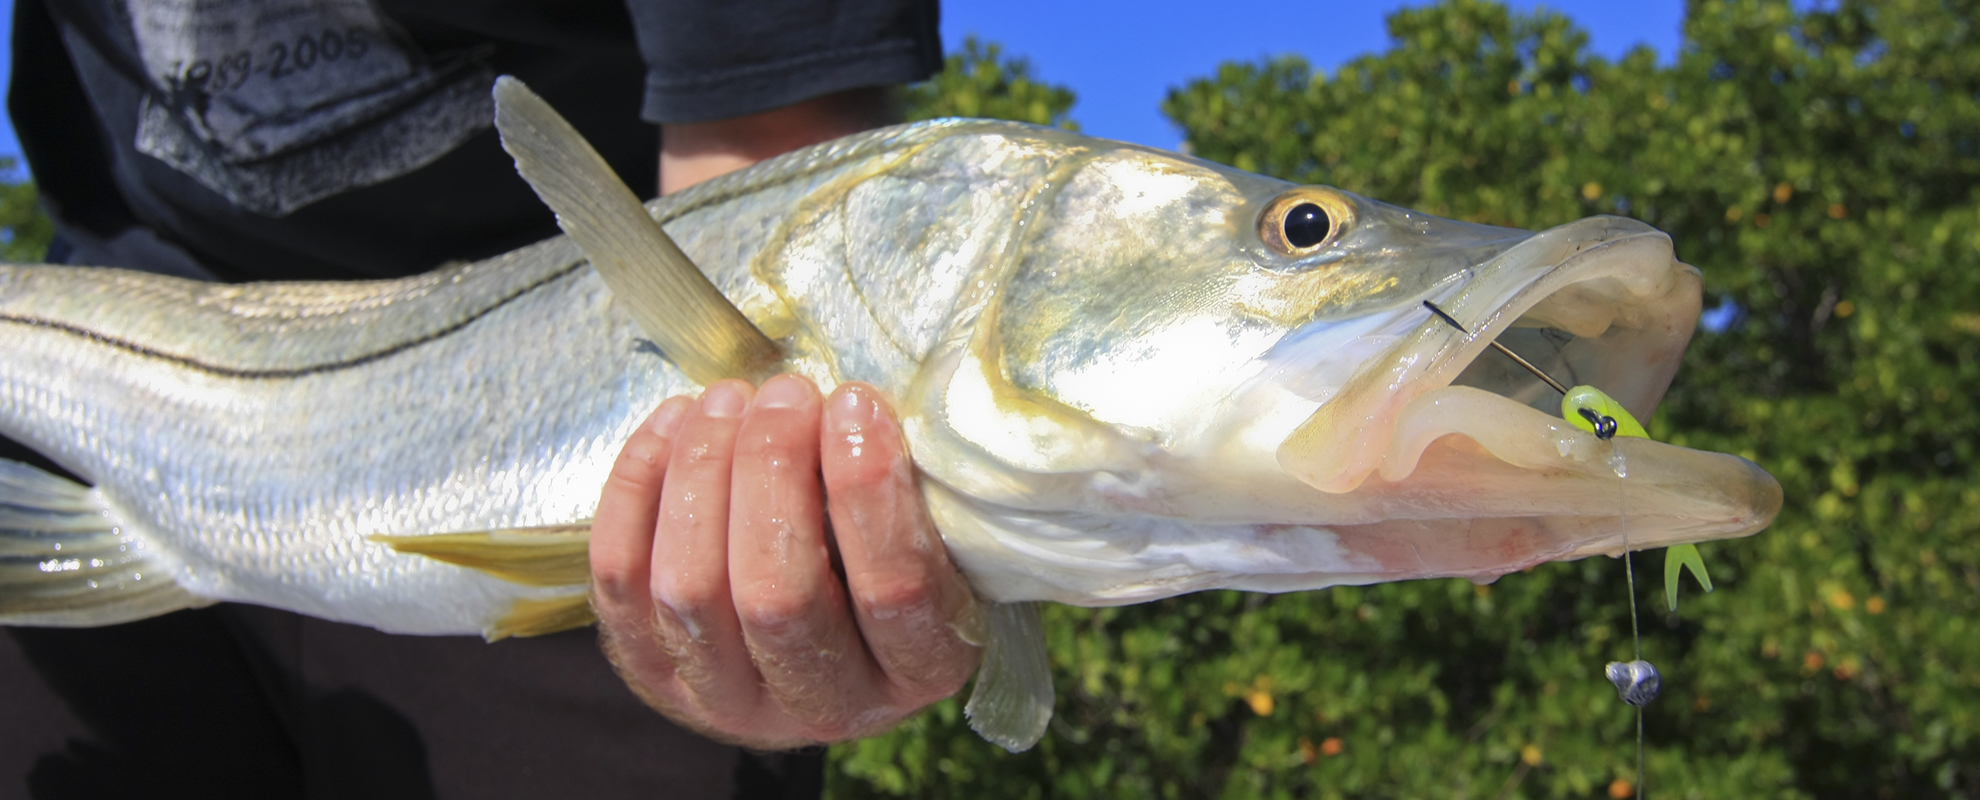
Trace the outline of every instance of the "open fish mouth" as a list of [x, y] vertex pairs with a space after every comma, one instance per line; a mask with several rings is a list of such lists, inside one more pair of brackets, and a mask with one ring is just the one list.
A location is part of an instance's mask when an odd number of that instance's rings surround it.
[[[1699, 318], [1699, 272], [1675, 259], [1668, 236], [1633, 220], [1598, 216], [1533, 235], [1425, 295], [1465, 327], [1463, 332], [1424, 309], [1409, 310], [1423, 320], [1380, 358], [1374, 359], [1279, 446], [1279, 463], [1290, 474], [1321, 492], [1361, 497], [1371, 524], [1340, 530], [1361, 543], [1351, 546], [1384, 562], [1383, 572], [1488, 576], [1550, 560], [1739, 536], [1763, 529], [1780, 509], [1781, 489], [1769, 474], [1745, 459], [1640, 439], [1601, 440], [1560, 417], [1560, 394], [1503, 354], [1488, 351], [1496, 340], [1566, 385], [1591, 385], [1607, 393], [1646, 420], [1668, 387]], [[1421, 537], [1443, 537], [1459, 527], [1485, 551], [1424, 560]], [[1413, 568], [1391, 563], [1379, 553], [1404, 545]]]

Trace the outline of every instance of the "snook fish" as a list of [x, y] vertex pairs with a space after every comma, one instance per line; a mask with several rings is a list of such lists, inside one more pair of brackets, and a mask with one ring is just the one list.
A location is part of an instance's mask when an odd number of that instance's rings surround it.
[[[720, 295], [633, 286], [654, 267], [610, 225], [567, 238], [397, 281], [213, 285], [110, 269], [0, 266], [0, 431], [95, 483], [87, 488], [13, 462], [0, 463], [0, 624], [104, 625], [222, 600], [255, 603], [406, 634], [532, 633], [586, 623], [584, 528], [619, 446], [660, 400], [729, 374], [794, 369], [824, 386], [867, 380], [896, 398], [929, 508], [952, 555], [994, 611], [975, 713], [1007, 747], [1038, 737], [1052, 697], [1028, 601], [1112, 606], [1219, 587], [1276, 592], [1449, 575], [1486, 580], [1545, 561], [1619, 552], [1636, 549], [1744, 535], [1767, 526], [1782, 500], [1775, 480], [1747, 460], [1639, 439], [1604, 441], [1561, 420], [1548, 387], [1485, 348], [1494, 339], [1566, 381], [1602, 388], [1641, 418], [1662, 398], [1698, 319], [1701, 283], [1661, 232], [1627, 218], [1595, 217], [1537, 233], [1440, 219], [1322, 186], [1301, 186], [1158, 150], [1008, 122], [943, 120], [889, 128], [802, 150], [647, 204], [630, 215], [676, 242]], [[586, 147], [517, 83], [503, 81], [504, 138], [571, 231], [597, 221], [549, 196], [610, 197], [580, 163], [537, 163]], [[763, 336], [708, 332], [725, 312]], [[1427, 299], [1462, 322], [1468, 334], [1431, 316]]]

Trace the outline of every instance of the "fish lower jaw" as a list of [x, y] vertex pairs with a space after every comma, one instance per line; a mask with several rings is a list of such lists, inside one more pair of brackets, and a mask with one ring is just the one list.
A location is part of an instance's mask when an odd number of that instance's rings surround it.
[[1422, 519], [1544, 518], [1555, 531], [1575, 531], [1549, 558], [1570, 558], [1625, 550], [1655, 547], [1747, 535], [1765, 527], [1779, 510], [1782, 494], [1773, 477], [1745, 459], [1635, 438], [1603, 439], [1518, 402], [1471, 387], [1449, 386], [1420, 395], [1400, 413], [1388, 448], [1374, 473], [1350, 494], [1362, 496], [1389, 516]]

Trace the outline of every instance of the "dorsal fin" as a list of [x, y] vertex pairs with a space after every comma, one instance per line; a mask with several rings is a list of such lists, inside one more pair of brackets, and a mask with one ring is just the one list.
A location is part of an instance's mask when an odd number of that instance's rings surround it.
[[724, 378], [760, 379], [782, 358], [778, 346], [755, 327], [687, 258], [594, 149], [542, 99], [513, 77], [503, 75], [495, 83], [496, 123], [503, 147], [515, 160], [519, 172], [557, 216], [560, 227], [578, 244], [616, 298], [622, 301], [646, 333], [688, 378], [705, 385]]

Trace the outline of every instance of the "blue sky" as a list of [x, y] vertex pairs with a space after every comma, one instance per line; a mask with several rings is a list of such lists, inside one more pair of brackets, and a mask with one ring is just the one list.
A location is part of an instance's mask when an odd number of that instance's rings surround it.
[[[1356, 57], [1390, 48], [1384, 17], [1397, 8], [1427, 5], [1423, 2], [1287, 2], [1235, 4], [1214, 12], [1208, 3], [1033, 0], [949, 0], [943, 4], [943, 39], [953, 52], [969, 34], [1005, 45], [1006, 52], [1030, 58], [1036, 77], [1073, 88], [1078, 98], [1071, 114], [1088, 134], [1162, 147], [1175, 147], [1181, 136], [1160, 114], [1159, 105], [1169, 89], [1211, 74], [1221, 62], [1250, 61], [1291, 52], [1330, 72]], [[1590, 34], [1590, 49], [1613, 60], [1640, 43], [1650, 46], [1665, 64], [1674, 62], [1680, 40], [1683, 0], [1552, 0], [1540, 3], [1516, 0], [1508, 5], [1525, 11], [1542, 5], [1566, 14]], [[1054, 19], [1052, 26], [1036, 24], [1040, 19]]]
[[[1037, 78], [1071, 87], [1079, 97], [1072, 114], [1089, 134], [1172, 148], [1181, 138], [1157, 110], [1167, 91], [1193, 78], [1210, 75], [1219, 63], [1297, 53], [1319, 68], [1331, 70], [1358, 56], [1389, 48], [1384, 18], [1389, 11], [1422, 2], [1328, 2], [1244, 4], [1211, 11], [1211, 4], [1153, 0], [1136, 4], [1114, 0], [946, 0], [943, 4], [943, 39], [952, 51], [969, 35], [1001, 43], [1007, 53], [1029, 58]], [[1513, 0], [1511, 7], [1528, 10], [1541, 5], [1566, 13], [1590, 34], [1593, 51], [1614, 58], [1639, 44], [1649, 45], [1667, 63], [1674, 59], [1680, 39], [1683, 0], [1641, 0], [1625, 3], [1608, 0]], [[11, 62], [12, 0], [0, 0], [0, 79]], [[0, 119], [0, 155], [19, 155], [19, 146], [10, 120]]]

